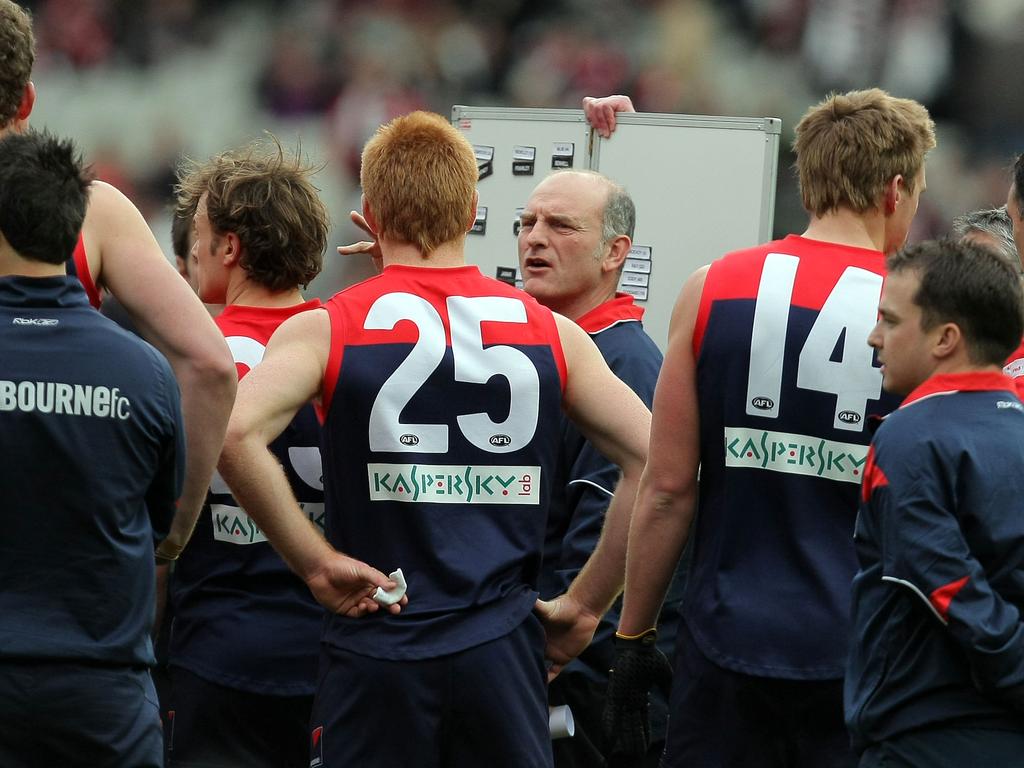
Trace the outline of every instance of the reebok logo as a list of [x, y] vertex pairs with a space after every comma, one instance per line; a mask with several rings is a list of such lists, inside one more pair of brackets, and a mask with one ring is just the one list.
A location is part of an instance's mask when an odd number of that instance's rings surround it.
[[59, 320], [52, 318], [33, 318], [15, 317], [12, 321], [12, 325], [31, 326], [54, 326], [59, 324]]

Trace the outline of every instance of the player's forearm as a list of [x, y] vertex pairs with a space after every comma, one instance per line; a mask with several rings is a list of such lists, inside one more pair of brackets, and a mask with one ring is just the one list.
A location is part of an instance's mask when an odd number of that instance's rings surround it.
[[186, 437], [186, 473], [178, 507], [167, 538], [162, 546], [163, 551], [179, 551], [186, 545], [201, 511], [221, 450], [237, 384], [237, 377], [229, 356], [226, 362], [215, 356], [205, 364], [188, 359], [171, 360], [181, 391], [182, 410]]
[[641, 487], [630, 526], [626, 568], [625, 594], [619, 628], [622, 634], [637, 635], [656, 625], [658, 614], [688, 537], [696, 502], [696, 485], [668, 490], [658, 490], [645, 481]]
[[333, 550], [299, 506], [282, 468], [264, 442], [256, 436], [237, 438], [229, 432], [218, 467], [234, 497], [256, 523], [269, 541], [293, 571], [305, 580], [318, 571]]
[[639, 473], [639, 468], [623, 476], [616, 487], [614, 496], [606, 512], [600, 538], [590, 558], [570, 587], [569, 591], [573, 598], [590, 613], [601, 617], [610, 607], [622, 590], [625, 572], [627, 545], [631, 511], [636, 499]]

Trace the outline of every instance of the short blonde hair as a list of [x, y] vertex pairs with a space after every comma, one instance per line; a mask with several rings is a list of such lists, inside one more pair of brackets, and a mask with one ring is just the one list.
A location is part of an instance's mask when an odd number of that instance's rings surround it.
[[857, 213], [864, 213], [878, 206], [886, 183], [901, 174], [909, 191], [913, 191], [916, 176], [923, 166], [926, 153], [935, 146], [934, 124], [926, 108], [914, 100], [893, 97], [880, 88], [831, 95], [807, 111], [797, 126], [793, 145], [803, 206], [810, 213], [818, 217], [844, 206]]
[[360, 175], [363, 192], [377, 223], [379, 236], [415, 245], [425, 257], [441, 245], [464, 236], [471, 221], [478, 172], [474, 152], [466, 138], [440, 115], [418, 111], [394, 119], [380, 127], [364, 148]]

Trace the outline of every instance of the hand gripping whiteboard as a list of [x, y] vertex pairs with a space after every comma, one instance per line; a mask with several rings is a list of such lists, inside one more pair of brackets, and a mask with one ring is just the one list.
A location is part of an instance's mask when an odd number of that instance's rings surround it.
[[511, 281], [517, 278], [517, 216], [536, 184], [555, 168], [596, 169], [625, 187], [636, 204], [637, 220], [632, 253], [621, 276], [620, 289], [631, 293], [645, 310], [644, 327], [660, 348], [665, 349], [671, 312], [683, 282], [696, 269], [731, 251], [771, 239], [781, 121], [775, 118], [742, 118], [640, 113], [619, 113], [617, 131], [606, 141], [591, 130], [580, 110], [453, 107], [452, 122], [474, 145], [480, 174], [478, 221], [467, 238], [466, 261], [479, 265], [483, 273]]

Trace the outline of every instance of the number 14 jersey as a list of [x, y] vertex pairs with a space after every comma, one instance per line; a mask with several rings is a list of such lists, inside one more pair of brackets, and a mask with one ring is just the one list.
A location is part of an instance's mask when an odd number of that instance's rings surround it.
[[702, 652], [716, 664], [748, 674], [789, 679], [829, 679], [842, 677], [847, 646], [850, 584], [857, 567], [852, 539], [859, 487], [868, 444], [867, 418], [890, 412], [899, 401], [881, 392], [881, 373], [866, 339], [876, 321], [885, 261], [881, 252], [793, 237], [724, 256], [708, 270], [693, 336], [700, 415], [701, 478], [692, 567], [684, 607], [685, 620]]

